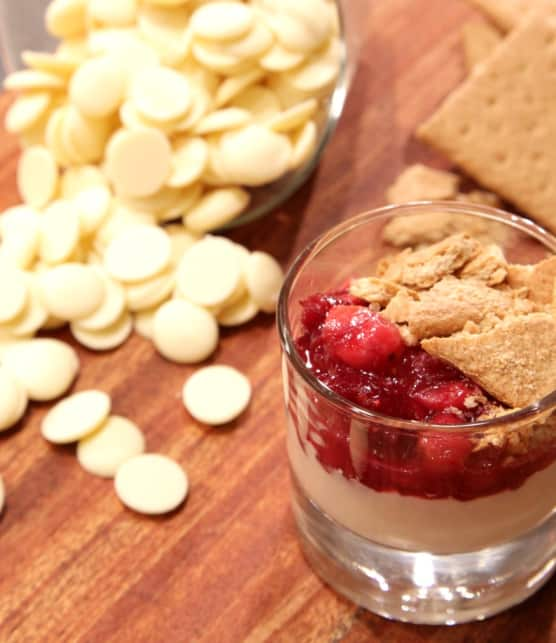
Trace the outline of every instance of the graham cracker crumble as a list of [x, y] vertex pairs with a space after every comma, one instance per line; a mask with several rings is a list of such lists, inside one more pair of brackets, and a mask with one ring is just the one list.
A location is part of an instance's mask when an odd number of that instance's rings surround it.
[[[484, 419], [508, 413], [536, 402], [556, 389], [556, 256], [530, 266], [508, 263], [501, 248], [495, 244], [484, 244], [466, 233], [457, 233], [428, 246], [416, 249], [407, 248], [379, 263], [376, 276], [354, 280], [349, 288], [351, 293], [369, 302], [372, 308], [397, 325], [406, 343], [413, 345], [419, 344], [426, 352], [451, 364], [475, 382], [499, 404], [486, 404]], [[478, 444], [477, 448], [503, 441], [514, 454], [541, 439], [556, 441], [556, 418], [537, 430], [531, 423], [522, 426], [489, 431]], [[469, 400], [470, 405], [477, 405], [481, 401]]]
[[440, 241], [456, 233], [466, 233], [478, 241], [484, 243], [505, 243], [510, 233], [506, 227], [496, 222], [458, 213], [442, 212], [426, 212], [408, 216], [396, 217], [389, 221], [383, 231], [382, 235], [385, 242], [397, 248], [417, 248]]

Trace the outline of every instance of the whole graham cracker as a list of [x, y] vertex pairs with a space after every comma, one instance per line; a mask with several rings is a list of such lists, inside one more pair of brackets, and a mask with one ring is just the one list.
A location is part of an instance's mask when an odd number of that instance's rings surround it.
[[468, 0], [480, 10], [495, 24], [503, 31], [506, 32], [514, 28], [525, 14], [529, 10], [535, 6], [537, 0]]
[[556, 229], [556, 4], [552, 1], [549, 8], [532, 13], [499, 45], [491, 56], [449, 97], [435, 114], [418, 129], [419, 137], [440, 150], [482, 184], [501, 195], [550, 229]]
[[503, 39], [501, 34], [496, 28], [485, 22], [481, 21], [470, 21], [463, 26], [462, 31], [462, 38], [464, 53], [465, 63], [468, 73], [471, 73], [475, 66], [487, 59]]
[[513, 408], [519, 408], [531, 404], [552, 392], [556, 387], [556, 319], [549, 313], [533, 313], [528, 315], [507, 317], [491, 330], [483, 333], [473, 334], [464, 331], [448, 337], [436, 337], [422, 341], [421, 346], [425, 351], [450, 363], [467, 375], [498, 400]]

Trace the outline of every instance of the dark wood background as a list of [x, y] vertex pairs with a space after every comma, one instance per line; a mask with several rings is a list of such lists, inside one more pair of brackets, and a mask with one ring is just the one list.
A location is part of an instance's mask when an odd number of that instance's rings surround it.
[[[336, 595], [312, 573], [300, 554], [289, 506], [278, 342], [273, 318], [266, 317], [225, 335], [214, 362], [232, 364], [248, 374], [254, 386], [254, 403], [237, 425], [225, 430], [206, 429], [189, 418], [180, 401], [181, 387], [191, 370], [164, 362], [147, 342], [134, 336], [121, 350], [98, 356], [78, 348], [83, 368], [75, 389], [98, 387], [112, 394], [114, 411], [130, 417], [144, 428], [150, 450], [166, 453], [184, 465], [190, 475], [191, 493], [185, 507], [164, 519], [146, 519], [122, 508], [109, 482], [89, 476], [77, 464], [72, 447], [54, 448], [41, 439], [38, 426], [47, 407], [34, 405], [20, 429], [0, 435], [0, 470], [7, 487], [7, 506], [0, 520], [0, 641], [178, 642], [231, 643], [241, 642], [446, 643], [543, 643], [555, 640], [556, 580], [523, 605], [485, 622], [448, 628], [420, 627], [389, 622], [368, 613]], [[383, 192], [404, 165], [421, 159], [442, 166], [442, 161], [412, 139], [411, 133], [464, 76], [459, 28], [475, 14], [463, 0], [370, 0], [360, 67], [342, 122], [314, 179], [279, 211], [233, 235], [253, 249], [268, 249], [287, 266], [303, 245], [331, 225], [359, 211], [383, 204]], [[17, 153], [16, 142], [5, 134], [0, 151], [0, 207], [17, 201], [14, 181]], [[0, 99], [3, 111], [10, 98]]]

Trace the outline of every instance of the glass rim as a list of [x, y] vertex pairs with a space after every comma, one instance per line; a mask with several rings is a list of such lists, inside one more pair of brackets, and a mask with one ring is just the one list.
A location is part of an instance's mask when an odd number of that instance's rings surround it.
[[321, 161], [325, 151], [337, 128], [344, 111], [352, 79], [351, 73], [357, 64], [357, 52], [350, 51], [348, 44], [348, 35], [345, 4], [340, 0], [334, 0], [338, 13], [340, 30], [339, 37], [341, 48], [341, 59], [338, 75], [333, 89], [327, 99], [326, 105], [322, 112], [324, 122], [318, 134], [318, 141], [312, 155], [302, 166], [271, 183], [254, 189], [254, 193], [258, 190], [268, 190], [281, 183], [282, 187], [274, 195], [270, 195], [267, 199], [254, 207], [250, 207], [236, 218], [222, 226], [219, 231], [226, 232], [244, 226], [268, 215], [294, 195], [302, 188], [312, 175]]
[[369, 410], [339, 395], [320, 381], [306, 366], [296, 350], [288, 314], [290, 293], [303, 269], [308, 262], [345, 234], [369, 221], [389, 218], [395, 214], [415, 214], [426, 211], [448, 212], [478, 217], [509, 226], [537, 240], [550, 251], [556, 254], [556, 237], [537, 224], [523, 217], [488, 206], [451, 201], [414, 201], [402, 204], [390, 205], [362, 212], [339, 223], [315, 238], [304, 247], [296, 257], [286, 274], [279, 298], [277, 312], [278, 332], [283, 353], [306, 384], [330, 403], [361, 421], [379, 423], [393, 428], [420, 431], [436, 428], [458, 432], [479, 432], [502, 427], [510, 423], [532, 420], [546, 412], [556, 408], [556, 390], [527, 406], [499, 416], [477, 422], [461, 424], [437, 424], [397, 418]]

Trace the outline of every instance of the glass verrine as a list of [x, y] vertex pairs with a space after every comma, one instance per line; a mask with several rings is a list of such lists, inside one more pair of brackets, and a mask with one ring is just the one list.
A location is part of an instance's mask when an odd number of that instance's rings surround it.
[[[526, 599], [548, 579], [554, 567], [556, 552], [556, 416], [556, 391], [532, 405], [491, 420], [464, 425], [435, 425], [397, 419], [374, 413], [345, 400], [320, 382], [306, 367], [294, 344], [302, 326], [300, 301], [313, 294], [344, 286], [349, 278], [372, 275], [379, 259], [397, 250], [382, 237], [385, 226], [395, 218], [406, 230], [430, 228], [431, 241], [442, 239], [442, 228], [430, 222], [449, 221], [449, 232], [470, 231], [483, 240], [498, 243], [511, 263], [535, 263], [556, 253], [556, 239], [531, 222], [491, 208], [449, 202], [393, 206], [360, 215], [333, 228], [306, 248], [294, 263], [286, 279], [279, 305], [279, 328], [283, 351], [283, 370], [287, 420], [287, 441], [293, 492], [293, 508], [304, 551], [311, 565], [330, 585], [359, 604], [383, 616], [416, 623], [451, 624], [484, 618]], [[430, 460], [430, 452], [442, 453], [441, 459]]]

